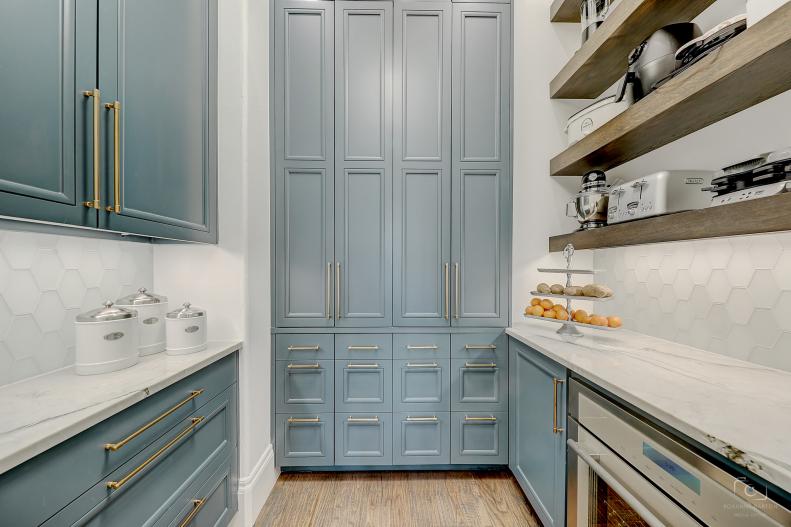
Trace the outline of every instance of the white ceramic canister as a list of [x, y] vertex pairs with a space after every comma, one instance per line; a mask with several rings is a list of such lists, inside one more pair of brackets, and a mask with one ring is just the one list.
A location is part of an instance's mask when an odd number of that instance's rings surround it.
[[207, 349], [207, 316], [204, 309], [192, 307], [190, 303], [186, 303], [179, 309], [166, 314], [166, 327], [167, 345], [166, 352], [170, 355], [182, 355], [201, 351]]
[[137, 311], [138, 315], [139, 337], [139, 348], [141, 356], [150, 355], [165, 351], [166, 343], [165, 317], [168, 307], [168, 301], [167, 297], [148, 292], [145, 288], [140, 288], [137, 293], [118, 299], [115, 305], [123, 308]]
[[80, 375], [88, 375], [112, 372], [135, 365], [139, 361], [137, 312], [115, 306], [111, 301], [107, 301], [103, 307], [78, 315], [75, 320], [76, 354], [75, 372]]

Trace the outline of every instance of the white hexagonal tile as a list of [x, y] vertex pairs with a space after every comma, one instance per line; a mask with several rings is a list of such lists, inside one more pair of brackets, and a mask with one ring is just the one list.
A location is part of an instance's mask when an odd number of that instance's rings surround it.
[[64, 271], [64, 269], [55, 251], [51, 249], [43, 249], [39, 251], [37, 260], [32, 266], [31, 271], [39, 287], [43, 291], [49, 291], [56, 290]]
[[775, 237], [771, 236], [756, 236], [752, 238], [749, 253], [753, 266], [757, 269], [773, 269], [775, 266], [783, 251], [783, 249]]
[[102, 279], [104, 268], [97, 252], [91, 251], [85, 251], [82, 255], [79, 269], [78, 270], [85, 285], [90, 288], [99, 286]]
[[679, 268], [673, 255], [667, 255], [663, 260], [658, 271], [662, 280], [663, 284], [669, 285], [673, 284], [678, 273]]
[[13, 319], [13, 314], [9, 308], [4, 300], [0, 296], [0, 342], [6, 334], [10, 327], [11, 323]]
[[775, 318], [770, 310], [766, 309], [756, 309], [753, 314], [747, 326], [752, 334], [754, 344], [760, 346], [771, 347], [775, 345], [782, 332]]
[[749, 357], [749, 361], [791, 372], [791, 333], [783, 333], [774, 347], [770, 348], [758, 346], [754, 347]]
[[11, 280], [3, 294], [5, 300], [14, 315], [18, 315], [31, 314], [37, 305], [40, 295], [40, 291], [32, 275], [29, 271], [15, 271], [12, 276]]
[[694, 310], [690, 302], [686, 301], [679, 301], [673, 313], [674, 319], [674, 325], [680, 330], [687, 331], [692, 328], [694, 323], [701, 323], [695, 320]]
[[70, 309], [66, 310], [62, 324], [59, 330], [59, 333], [62, 340], [67, 346], [73, 346], [75, 343], [75, 319], [82, 311], [78, 308], [74, 309]]
[[12, 374], [12, 370], [15, 362], [13, 357], [2, 342], [0, 342], [0, 387], [11, 382], [13, 378]]
[[779, 327], [786, 331], [791, 332], [791, 291], [783, 291], [773, 311], [774, 314]]
[[57, 243], [60, 237], [57, 235], [45, 233], [40, 233], [36, 235], [37, 239], [37, 244], [39, 248], [44, 249], [50, 249], [55, 250], [57, 246]]
[[711, 271], [711, 266], [705, 253], [699, 252], [695, 254], [689, 272], [694, 284], [702, 286], [707, 284]]
[[636, 277], [637, 277], [638, 281], [643, 282], [647, 280], [651, 270], [648, 264], [647, 257], [642, 256], [637, 259], [637, 263], [634, 268]]
[[776, 264], [775, 268], [772, 270], [775, 281], [780, 289], [787, 290], [791, 290], [791, 249], [785, 249], [783, 253]]
[[727, 301], [731, 291], [731, 286], [726, 272], [722, 270], [713, 270], [710, 276], [709, 281], [706, 287], [707, 291], [712, 302], [717, 304], [721, 304]]
[[36, 258], [38, 247], [35, 236], [27, 232], [8, 232], [2, 244], [2, 251], [7, 261], [13, 269], [30, 269]]
[[690, 298], [690, 303], [693, 309], [696, 318], [701, 319], [706, 319], [711, 309], [712, 304], [705, 287], [701, 286], [695, 286]]
[[4, 291], [11, 279], [12, 271], [10, 267], [3, 256], [0, 253], [0, 291]]
[[20, 360], [34, 356], [37, 352], [43, 339], [41, 331], [31, 315], [16, 317], [12, 322], [10, 330], [6, 336], [5, 343], [15, 360]]
[[648, 278], [646, 282], [646, 286], [648, 290], [650, 296], [654, 298], [658, 298], [661, 293], [663, 286], [663, 282], [657, 270], [650, 270]]
[[625, 250], [622, 248], [618, 248], [614, 249], [615, 254], [613, 265], [613, 272], [618, 276], [625, 276], [627, 269], [625, 258]]
[[692, 279], [690, 272], [682, 269], [677, 274], [673, 284], [674, 291], [679, 300], [689, 300], [695, 285]]
[[732, 286], [737, 287], [747, 287], [751, 281], [755, 271], [748, 251], [743, 251], [739, 250], [734, 252], [727, 270], [729, 280]]
[[107, 300], [113, 301], [116, 300], [103, 296], [99, 288], [88, 288], [80, 309], [85, 312], [102, 307]]
[[116, 270], [105, 270], [100, 286], [100, 290], [103, 297], [115, 301], [120, 297], [121, 287], [120, 273]]
[[752, 298], [746, 289], [737, 288], [732, 290], [731, 294], [726, 304], [729, 315], [734, 323], [742, 325], [747, 324], [753, 312], [754, 308]]
[[79, 269], [83, 250], [78, 237], [63, 236], [57, 241], [56, 248], [58, 255], [63, 265], [67, 269]]
[[791, 232], [782, 232], [774, 235], [776, 239], [785, 250], [791, 249]]
[[680, 243], [671, 244], [669, 252], [673, 262], [674, 267], [679, 270], [689, 270], [694, 259], [695, 251], [694, 244], [691, 242], [678, 242]]
[[34, 318], [43, 332], [57, 331], [61, 326], [66, 313], [59, 296], [56, 291], [48, 291], [43, 293], [34, 313]]
[[732, 357], [744, 360], [748, 358], [754, 346], [753, 334], [747, 327], [739, 325], [734, 325], [729, 333], [722, 352]]
[[705, 241], [705, 250], [707, 257], [712, 269], [726, 269], [733, 253], [733, 249], [729, 241], [724, 239], [714, 239]]
[[733, 325], [729, 313], [724, 305], [713, 305], [706, 320], [714, 335], [724, 336], [727, 335]]
[[16, 360], [12, 369], [12, 382], [24, 380], [42, 373], [31, 356], [20, 360]]
[[659, 270], [664, 259], [667, 253], [668, 253], [666, 244], [659, 244], [657, 245], [652, 245], [648, 246], [648, 251], [646, 254], [646, 261], [649, 269], [654, 270]]
[[635, 293], [638, 283], [639, 283], [634, 270], [627, 270], [624, 276], [623, 284], [625, 293], [630, 295]]
[[635, 291], [633, 295], [634, 301], [639, 308], [643, 308], [652, 298], [648, 291], [646, 284], [642, 283], [638, 283], [636, 287]]
[[705, 349], [714, 353], [718, 353], [723, 354], [727, 344], [726, 338], [716, 337], [718, 336], [712, 336], [711, 340]]
[[759, 308], [771, 308], [776, 304], [781, 292], [776, 283], [772, 272], [767, 270], [758, 270], [754, 275], [749, 287], [749, 291], [753, 299], [753, 304]]
[[64, 274], [61, 280], [58, 290], [59, 295], [63, 304], [67, 308], [79, 308], [82, 304], [86, 291], [86, 287], [77, 271], [73, 270], [67, 270]]
[[672, 315], [675, 309], [678, 302], [673, 289], [671, 285], [664, 285], [659, 296], [659, 304], [661, 309], [664, 314]]
[[99, 246], [99, 253], [105, 269], [117, 269], [119, 265], [122, 254], [120, 244], [119, 242], [112, 240], [102, 240]]
[[698, 320], [696, 320], [691, 329], [687, 332], [687, 336], [689, 345], [701, 349], [707, 349], [713, 335], [707, 324]]
[[136, 265], [133, 259], [131, 258], [122, 257], [119, 265], [119, 269], [121, 281], [123, 285], [130, 285], [135, 286]]
[[57, 369], [65, 366], [69, 363], [67, 361], [68, 351], [67, 347], [62, 341], [58, 332], [51, 332], [43, 334], [43, 341], [39, 352], [33, 357], [41, 371], [47, 371]]

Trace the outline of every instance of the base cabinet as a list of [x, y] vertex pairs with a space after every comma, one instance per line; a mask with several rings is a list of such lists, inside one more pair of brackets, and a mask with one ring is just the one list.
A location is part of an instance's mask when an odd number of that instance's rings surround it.
[[450, 412], [427, 413], [414, 412], [394, 414], [394, 430], [393, 461], [394, 465], [421, 465], [444, 464], [450, 463]]
[[334, 414], [328, 414], [313, 414], [277, 415], [275, 444], [276, 450], [276, 463], [281, 466], [323, 466], [334, 465]]
[[451, 424], [452, 442], [451, 462], [455, 464], [506, 464], [508, 460], [508, 416], [506, 412], [452, 412]]
[[336, 451], [335, 460], [336, 465], [393, 465], [392, 446], [392, 414], [369, 414], [355, 413], [353, 414], [336, 414], [335, 421], [335, 447]]
[[512, 338], [510, 344], [510, 385], [509, 389], [510, 439], [509, 467], [544, 525], [551, 527], [565, 526], [566, 450], [566, 369]]

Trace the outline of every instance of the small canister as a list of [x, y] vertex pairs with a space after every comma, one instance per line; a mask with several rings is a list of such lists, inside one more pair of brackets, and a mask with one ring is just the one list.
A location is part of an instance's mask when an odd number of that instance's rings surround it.
[[207, 349], [207, 317], [204, 309], [192, 307], [190, 303], [185, 303], [180, 309], [167, 313], [166, 318], [167, 353], [171, 355], [182, 355], [201, 351]]
[[167, 297], [148, 292], [145, 288], [140, 288], [137, 293], [117, 299], [116, 306], [138, 312], [139, 338], [139, 348], [141, 357], [165, 351], [166, 346], [165, 317], [169, 303]]
[[139, 361], [137, 312], [115, 306], [111, 301], [107, 301], [103, 307], [78, 315], [75, 320], [76, 354], [75, 372], [80, 375], [88, 375], [112, 372], [135, 365]]

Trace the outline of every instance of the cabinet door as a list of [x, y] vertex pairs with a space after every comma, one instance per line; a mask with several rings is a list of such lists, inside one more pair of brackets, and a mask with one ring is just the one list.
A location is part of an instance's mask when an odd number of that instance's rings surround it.
[[278, 466], [321, 466], [332, 465], [334, 456], [334, 413], [324, 414], [277, 414], [276, 419], [276, 460]]
[[450, 314], [450, 266], [451, 124], [451, 4], [396, 3], [394, 33], [394, 128], [393, 132], [394, 148], [394, 326], [448, 326]]
[[392, 324], [392, 101], [392, 4], [388, 2], [335, 1], [335, 84], [336, 207], [335, 226], [336, 289], [341, 294], [337, 302], [336, 325], [348, 327], [388, 326]]
[[277, 412], [284, 413], [331, 412], [334, 407], [334, 386], [333, 361], [329, 360], [307, 361], [276, 361], [276, 406]]
[[83, 92], [98, 87], [96, 72], [96, 53], [97, 3], [70, 0], [3, 0], [0, 12], [0, 148], [0, 215], [97, 227], [97, 211], [85, 206], [83, 202], [93, 198], [94, 99], [86, 97]]
[[450, 463], [450, 412], [436, 412], [426, 413], [417, 412], [393, 414], [394, 435], [393, 440], [393, 465], [417, 465], [446, 464]]
[[479, 413], [459, 412], [451, 412], [451, 464], [506, 464], [508, 460], [508, 416], [506, 412], [483, 412]]
[[453, 5], [454, 64], [453, 69], [453, 137], [452, 198], [453, 324], [459, 326], [483, 326], [502, 327], [508, 324], [508, 306], [510, 247], [510, 61], [510, 22], [508, 5], [466, 3]]
[[392, 414], [388, 413], [376, 414], [343, 414], [335, 413], [335, 465], [341, 466], [348, 465], [360, 465], [364, 466], [377, 465], [393, 465], [392, 447], [393, 442], [392, 425]]
[[335, 411], [340, 412], [392, 412], [392, 381], [393, 377], [392, 360], [381, 360], [375, 361], [365, 360], [359, 361], [347, 359], [335, 361]]
[[120, 108], [102, 106], [102, 135], [103, 205], [110, 208], [100, 213], [100, 227], [112, 230], [161, 237], [216, 243], [217, 191], [217, 97], [216, 76], [217, 42], [217, 0], [134, 0], [99, 0], [99, 83], [105, 103], [120, 102]]
[[[565, 485], [566, 463], [565, 453], [566, 435], [565, 431], [566, 397], [565, 387], [566, 369], [550, 361], [519, 342], [510, 340], [510, 390], [509, 394], [510, 432], [510, 468], [545, 526], [565, 526]], [[557, 405], [553, 404], [557, 393]], [[555, 431], [556, 422], [559, 430]]]
[[275, 202], [276, 303], [277, 323], [279, 327], [330, 327], [334, 325], [334, 247], [333, 84], [333, 56], [334, 42], [333, 3], [324, 1], [289, 1], [277, 3], [275, 37], [275, 143], [276, 147]]

